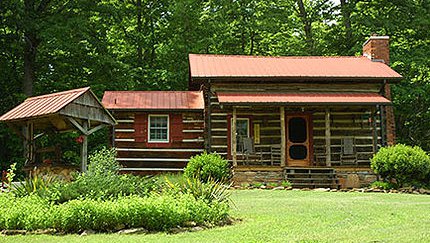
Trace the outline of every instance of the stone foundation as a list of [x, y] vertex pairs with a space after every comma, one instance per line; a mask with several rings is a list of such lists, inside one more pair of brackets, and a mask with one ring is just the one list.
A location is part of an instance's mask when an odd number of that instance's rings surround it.
[[[270, 167], [259, 167], [253, 168], [249, 167], [238, 167], [233, 170], [233, 176], [232, 180], [234, 186], [238, 186], [251, 185], [255, 183], [281, 183], [285, 178], [285, 174], [284, 170], [280, 168]], [[372, 183], [377, 180], [377, 175], [369, 168], [335, 168], [336, 174], [341, 188], [359, 188], [368, 186]]]
[[283, 181], [284, 179], [284, 174], [283, 170], [280, 169], [274, 170], [265, 169], [245, 170], [238, 168], [233, 171], [233, 185], [238, 186], [245, 185], [243, 184], [264, 183], [279, 183]]
[[374, 172], [370, 169], [336, 169], [337, 178], [338, 178], [341, 188], [357, 188], [369, 186], [372, 183], [377, 180], [377, 175], [373, 173]]

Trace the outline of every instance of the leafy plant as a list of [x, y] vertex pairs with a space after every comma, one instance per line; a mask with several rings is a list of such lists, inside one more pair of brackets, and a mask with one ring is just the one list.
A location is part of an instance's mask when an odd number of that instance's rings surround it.
[[152, 194], [147, 197], [130, 196], [126, 197], [121, 197], [115, 200], [109, 200], [105, 201], [90, 199], [73, 200], [63, 204], [52, 204], [45, 200], [35, 195], [20, 198], [16, 197], [12, 194], [0, 194], [0, 230], [7, 229], [22, 229], [31, 230], [53, 228], [65, 232], [79, 232], [86, 229], [90, 229], [105, 232], [114, 230], [118, 228], [141, 227], [150, 230], [166, 230], [173, 227], [180, 226], [184, 226], [186, 221], [192, 221], [198, 224], [212, 223], [217, 223], [225, 219], [228, 215], [229, 207], [224, 203], [209, 203], [201, 199], [195, 199], [192, 195], [186, 194], [179, 194], [175, 195], [169, 194], [164, 195]]
[[176, 192], [179, 192], [183, 194], [189, 194], [193, 195], [197, 199], [202, 199], [208, 202], [219, 202], [221, 203], [226, 202], [230, 202], [230, 194], [229, 189], [231, 185], [226, 185], [219, 181], [214, 180], [210, 178], [205, 182], [203, 182], [197, 178], [190, 178], [188, 177], [183, 180], [176, 183], [173, 183], [166, 178], [166, 182], [169, 187]]
[[281, 182], [281, 186], [286, 187], [291, 187], [292, 185], [290, 181], [284, 180]]
[[12, 183], [14, 178], [16, 174], [15, 175], [16, 167], [17, 163], [13, 163], [12, 165], [11, 163], [9, 170], [8, 168], [6, 176], [7, 182], [7, 186], [9, 190], [10, 191], [12, 187]]
[[408, 146], [401, 144], [380, 149], [371, 160], [371, 168], [382, 177], [385, 181], [394, 183], [401, 187], [406, 184], [412, 185], [417, 184], [428, 183], [430, 172], [430, 157], [421, 148]]
[[107, 176], [118, 173], [120, 168], [121, 168], [120, 164], [116, 161], [116, 152], [115, 148], [107, 149], [109, 148], [104, 147], [103, 148], [95, 152], [89, 156], [89, 162], [87, 174], [90, 176]]
[[279, 184], [274, 182], [269, 182], [271, 183], [266, 184], [271, 187], [275, 187], [279, 186]]
[[396, 188], [397, 187], [393, 184], [389, 182], [381, 181], [377, 181], [373, 182], [370, 186], [372, 188], [376, 188], [386, 190], [388, 190]]
[[256, 183], [252, 183], [252, 185], [254, 188], [258, 188], [264, 185], [264, 183], [258, 182], [254, 182]]
[[36, 194], [40, 196], [44, 196], [47, 192], [50, 186], [57, 181], [57, 177], [55, 175], [51, 174], [47, 174], [41, 175], [34, 172], [30, 172], [29, 176], [24, 179], [25, 180], [20, 183], [15, 185], [14, 188], [14, 194], [20, 197], [27, 196], [34, 194]]
[[211, 153], [209, 154], [205, 152], [204, 153], [192, 157], [184, 170], [185, 177], [190, 178], [197, 178], [203, 181], [207, 181], [211, 179], [217, 181], [225, 181], [229, 179], [230, 175], [230, 170], [228, 161], [223, 158], [217, 153]]

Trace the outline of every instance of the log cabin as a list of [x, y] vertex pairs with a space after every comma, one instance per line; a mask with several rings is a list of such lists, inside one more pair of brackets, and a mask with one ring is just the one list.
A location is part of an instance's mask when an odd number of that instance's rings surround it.
[[[154, 107], [150, 109], [139, 107], [140, 102], [133, 102], [135, 110], [121, 105], [121, 100], [132, 94], [118, 92], [106, 92], [103, 102], [119, 122], [113, 135], [118, 151], [118, 159], [144, 171], [146, 167], [169, 170], [165, 166], [181, 169], [190, 155], [204, 150], [221, 154], [232, 163], [234, 184], [258, 182], [278, 182], [289, 179], [297, 187], [331, 187], [341, 185], [345, 187], [356, 187], [370, 183], [377, 178], [370, 169], [370, 159], [380, 147], [395, 144], [394, 113], [391, 105], [390, 84], [400, 81], [402, 76], [389, 67], [389, 36], [372, 36], [364, 43], [362, 56], [311, 56], [277, 57], [196, 54], [189, 54], [189, 90], [181, 94], [190, 92], [200, 101], [173, 98], [166, 92], [147, 92], [158, 96], [160, 102], [165, 99], [173, 103], [190, 102], [185, 110], [167, 107]], [[147, 131], [151, 129], [151, 114], [166, 115], [170, 130], [182, 131], [182, 135], [160, 147], [152, 145], [145, 140]], [[195, 136], [185, 136], [187, 130], [197, 131]], [[175, 114], [181, 114], [182, 118], [172, 124]], [[144, 139], [140, 140], [139, 133], [143, 129]]]
[[103, 98], [102, 102], [117, 120], [117, 125], [113, 127], [111, 145], [117, 148], [117, 159], [123, 166], [122, 171], [137, 174], [152, 174], [162, 172], [175, 172], [183, 170], [190, 156], [204, 152], [204, 106], [203, 93], [199, 91], [106, 91]]

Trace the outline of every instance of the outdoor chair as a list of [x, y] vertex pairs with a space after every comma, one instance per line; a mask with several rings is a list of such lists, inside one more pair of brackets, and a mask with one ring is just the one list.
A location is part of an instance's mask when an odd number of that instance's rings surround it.
[[249, 137], [245, 137], [244, 139], [243, 137], [243, 154], [245, 157], [245, 163], [248, 165], [252, 162], [251, 164], [260, 164], [262, 161], [262, 153], [257, 153], [255, 149], [253, 138]]

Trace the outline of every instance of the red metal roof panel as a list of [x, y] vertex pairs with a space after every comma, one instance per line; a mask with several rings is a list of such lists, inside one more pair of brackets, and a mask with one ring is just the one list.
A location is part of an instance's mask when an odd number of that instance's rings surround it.
[[179, 109], [194, 110], [204, 110], [204, 104], [203, 93], [200, 91], [105, 91], [102, 101], [103, 105], [108, 109], [124, 109], [137, 110], [141, 109], [144, 110], [148, 109], [153, 110], [175, 110]]
[[46, 115], [52, 114], [57, 112], [74, 100], [86, 92], [91, 88], [87, 87], [71, 90], [61, 92], [38, 96], [28, 98], [22, 103], [0, 117], [0, 121], [16, 120], [21, 119]]
[[297, 78], [377, 78], [400, 79], [402, 76], [383, 63], [379, 62], [375, 62], [365, 57], [344, 56], [340, 57], [305, 56], [293, 57], [274, 57], [252, 56], [220, 55], [198, 54], [190, 54], [189, 58], [191, 78], [224, 78], [229, 77], [233, 78], [260, 77]]
[[347, 105], [354, 104], [391, 104], [390, 100], [376, 93], [217, 93], [217, 96], [220, 103], [229, 104], [261, 103], [290, 104], [290, 105], [297, 104], [307, 104], [311, 105], [322, 104], [343, 104]]

